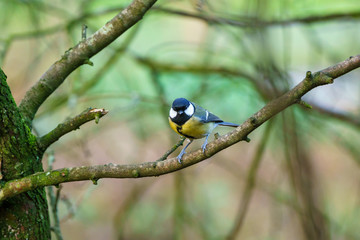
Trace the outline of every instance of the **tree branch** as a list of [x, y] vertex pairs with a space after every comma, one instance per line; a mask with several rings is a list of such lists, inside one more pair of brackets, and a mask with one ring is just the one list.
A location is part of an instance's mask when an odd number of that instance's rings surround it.
[[312, 109], [320, 113], [321, 114], [328, 116], [341, 121], [352, 125], [357, 128], [360, 128], [360, 119], [356, 116], [353, 115], [346, 112], [338, 111], [339, 110], [334, 110], [324, 107], [318, 105], [313, 103], [311, 103]]
[[157, 160], [155, 161], [162, 161], [166, 160], [168, 156], [172, 153], [179, 147], [183, 145], [183, 143], [186, 139], [185, 137], [181, 137], [181, 138], [177, 144], [176, 144], [170, 149], [161, 157]]
[[300, 18], [296, 18], [281, 20], [264, 20], [259, 18], [246, 16], [233, 16], [233, 18], [224, 17], [220, 16], [214, 16], [209, 14], [179, 10], [157, 6], [152, 9], [152, 11], [157, 11], [180, 16], [193, 18], [204, 21], [210, 24], [224, 24], [242, 28], [258, 28], [272, 26], [286, 26], [294, 24], [307, 24], [320, 22], [335, 21], [343, 20], [346, 21], [350, 21], [355, 19], [360, 18], [360, 12], [356, 11], [348, 13], [338, 13], [330, 14], [319, 16], [311, 16]]
[[73, 118], [69, 119], [64, 122], [60, 124], [54, 129], [48, 133], [38, 139], [39, 144], [40, 148], [44, 151], [53, 143], [57, 141], [59, 138], [68, 133], [74, 130], [80, 129], [78, 128], [85, 123], [95, 119], [96, 123], [98, 123], [98, 119], [106, 115], [108, 111], [104, 109], [101, 109], [91, 108], [84, 111], [78, 115]]
[[43, 74], [39, 80], [25, 95], [19, 106], [21, 112], [30, 126], [33, 119], [37, 111], [42, 104], [62, 83], [69, 74], [77, 68], [85, 63], [89, 63], [89, 59], [100, 51], [112, 42], [141, 19], [147, 11], [157, 0], [134, 0], [129, 6], [118, 14], [90, 37], [82, 41], [74, 47], [65, 52], [61, 59], [57, 61]]
[[245, 140], [250, 133], [269, 119], [286, 108], [299, 101], [301, 97], [315, 87], [332, 83], [334, 79], [356, 68], [360, 67], [360, 55], [357, 55], [335, 65], [313, 74], [307, 72], [305, 79], [292, 89], [283, 95], [271, 101], [232, 132], [218, 138], [208, 144], [205, 153], [200, 149], [183, 156], [182, 164], [178, 163], [176, 158], [172, 158], [167, 160], [128, 165], [106, 164], [108, 165], [87, 166], [70, 168], [66, 168], [33, 174], [20, 179], [12, 180], [5, 183], [0, 189], [0, 202], [17, 194], [40, 187], [59, 184], [65, 182], [88, 180], [96, 181], [101, 178], [133, 178], [159, 176], [179, 170], [195, 164], [208, 158], [220, 151], [240, 141]]

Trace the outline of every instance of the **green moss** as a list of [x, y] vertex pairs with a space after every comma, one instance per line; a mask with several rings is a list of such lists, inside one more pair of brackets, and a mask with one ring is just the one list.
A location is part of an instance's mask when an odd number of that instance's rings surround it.
[[28, 136], [28, 143], [33, 147], [35, 147], [37, 145], [37, 141], [35, 136], [31, 133], [31, 129], [28, 127], [29, 126], [25, 124], [24, 126]]
[[141, 175], [139, 174], [138, 170], [134, 169], [132, 172], [133, 177], [137, 178], [138, 177]]
[[[23, 118], [13, 98], [10, 90], [7, 84], [5, 74], [0, 70], [0, 116], [2, 120], [0, 123], [0, 152], [2, 159], [2, 177], [3, 182], [32, 174], [39, 171], [43, 171], [41, 161], [38, 160], [42, 158], [42, 153], [38, 148], [36, 137], [32, 134], [30, 129]], [[20, 194], [1, 203], [0, 210], [0, 236], [6, 236], [6, 239], [50, 239], [50, 230], [46, 197], [44, 189], [40, 188], [35, 190]], [[22, 186], [19, 182], [14, 187], [21, 190]]]

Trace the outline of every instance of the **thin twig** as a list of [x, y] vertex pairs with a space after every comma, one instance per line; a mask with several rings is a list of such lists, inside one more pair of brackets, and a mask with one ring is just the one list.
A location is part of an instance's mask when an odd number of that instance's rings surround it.
[[66, 196], [62, 196], [61, 199], [63, 203], [64, 203], [67, 208], [68, 212], [67, 215], [63, 216], [61, 220], [60, 219], [60, 223], [63, 223], [75, 216], [75, 210], [76, 212], [75, 208], [72, 203], [70, 199]]
[[[299, 206], [298, 217], [306, 239], [330, 240], [328, 222], [322, 211], [319, 207], [319, 201], [317, 198], [316, 183], [318, 182], [314, 173], [313, 168], [307, 154], [307, 151], [299, 139], [296, 129], [298, 129], [294, 111], [282, 112], [283, 122], [284, 148], [289, 177], [289, 182], [291, 182], [294, 199], [295, 204]], [[285, 114], [290, 114], [286, 118]]]
[[103, 109], [90, 108], [81, 113], [73, 118], [70, 119], [60, 124], [54, 129], [48, 133], [38, 139], [39, 144], [40, 148], [44, 150], [48, 148], [52, 143], [56, 142], [59, 138], [72, 131], [80, 128], [80, 126], [89, 121], [93, 120], [97, 123], [99, 119], [100, 118], [106, 115], [108, 112], [107, 110]]
[[58, 211], [58, 206], [60, 194], [62, 187], [60, 184], [58, 188], [57, 189], [55, 197], [54, 194], [53, 189], [54, 187], [52, 186], [48, 187], [48, 191], [51, 203], [50, 206], [51, 204], [52, 215], [53, 213], [54, 224], [51, 228], [54, 233], [56, 236], [57, 240], [61, 240], [63, 239], [60, 226], [60, 223]]
[[160, 158], [157, 160], [155, 161], [162, 161], [166, 160], [168, 156], [174, 152], [178, 147], [183, 145], [183, 143], [186, 139], [185, 137], [181, 137], [181, 138], [177, 144], [176, 144], [170, 149]]
[[350, 124], [358, 128], [360, 128], [360, 121], [359, 116], [353, 115], [346, 112], [335, 110], [330, 109], [325, 107], [320, 106], [314, 103], [311, 103], [312, 109], [320, 113], [320, 114], [328, 116], [341, 121], [345, 123]]
[[87, 30], [88, 26], [86, 24], [82, 24], [81, 39], [84, 40], [87, 38]]
[[282, 20], [264, 20], [260, 18], [255, 17], [243, 16], [233, 16], [232, 18], [219, 16], [215, 16], [207, 14], [174, 9], [166, 8], [158, 6], [152, 7], [152, 11], [157, 11], [180, 16], [193, 18], [201, 20], [206, 22], [210, 24], [220, 24], [229, 25], [242, 28], [256, 28], [276, 26], [286, 26], [294, 24], [307, 24], [319, 22], [336, 21], [342, 20], [345, 21], [352, 21], [355, 19], [360, 18], [360, 12], [356, 11], [351, 13], [348, 12], [344, 13], [337, 13], [320, 16], [311, 16], [300, 18], [293, 18]]
[[[61, 189], [61, 185], [57, 188], [56, 195], [55, 195], [53, 190], [54, 186], [50, 186], [46, 189], [48, 190], [48, 195], [50, 202], [50, 208], [52, 213], [53, 219], [53, 225], [51, 229], [54, 233], [57, 239], [57, 240], [61, 240], [63, 239], [61, 231], [59, 217], [58, 210], [58, 206], [60, 195]], [[48, 155], [48, 169], [49, 171], [53, 169], [53, 163], [55, 160], [54, 153], [52, 150]]]

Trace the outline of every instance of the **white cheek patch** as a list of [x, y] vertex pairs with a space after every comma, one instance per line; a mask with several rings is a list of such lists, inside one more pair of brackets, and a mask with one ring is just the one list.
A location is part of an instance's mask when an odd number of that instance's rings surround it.
[[185, 111], [186, 115], [191, 116], [193, 115], [195, 110], [193, 105], [191, 102], [190, 104]]
[[208, 119], [209, 113], [206, 109], [206, 122]]
[[171, 107], [169, 114], [170, 118], [175, 118], [177, 116], [177, 112], [172, 108]]

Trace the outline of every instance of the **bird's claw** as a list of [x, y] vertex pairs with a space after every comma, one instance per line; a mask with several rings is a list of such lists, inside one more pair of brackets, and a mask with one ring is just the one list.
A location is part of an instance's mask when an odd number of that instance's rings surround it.
[[182, 160], [181, 162], [183, 156], [186, 152], [185, 151], [181, 151], [179, 155], [177, 157], [178, 162], [181, 164], [182, 164]]
[[177, 157], [178, 162], [181, 164], [182, 164], [181, 158], [182, 160], [182, 154], [180, 157], [180, 153]]
[[201, 148], [202, 148], [203, 153], [205, 153], [207, 143], [204, 143]]

